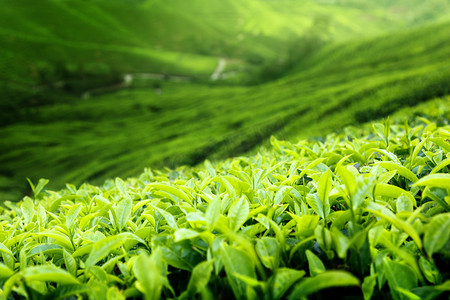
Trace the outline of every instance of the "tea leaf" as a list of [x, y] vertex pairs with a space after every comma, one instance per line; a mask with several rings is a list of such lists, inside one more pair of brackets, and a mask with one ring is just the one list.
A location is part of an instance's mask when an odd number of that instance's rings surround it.
[[309, 250], [306, 250], [306, 254], [308, 262], [310, 272], [310, 276], [313, 277], [322, 273], [326, 271], [325, 267], [321, 260], [314, 254]]
[[54, 266], [48, 265], [41, 266], [35, 266], [29, 267], [20, 272], [26, 280], [49, 281], [64, 284], [79, 284], [78, 280], [70, 274], [63, 270]]
[[408, 179], [412, 182], [414, 183], [418, 181], [419, 180], [415, 174], [408, 169], [404, 167], [401, 165], [391, 162], [384, 161], [382, 162], [378, 162], [377, 165], [379, 165], [384, 168], [391, 171], [394, 170], [396, 170], [398, 174], [399, 174]]
[[365, 277], [363, 283], [361, 284], [361, 288], [363, 292], [364, 298], [364, 300], [370, 300], [372, 297], [374, 289], [375, 288], [377, 275], [375, 274], [370, 276]]
[[318, 275], [314, 277], [304, 279], [304, 280], [297, 284], [291, 294], [290, 294], [288, 299], [299, 299], [326, 288], [334, 287], [353, 286], [359, 286], [359, 281], [356, 277], [351, 274], [347, 272], [341, 271], [328, 271]]
[[434, 174], [428, 175], [422, 178], [413, 185], [416, 186], [423, 186], [434, 187], [438, 187], [446, 189], [450, 189], [450, 174], [447, 174], [438, 173]]
[[119, 202], [115, 208], [115, 213], [117, 217], [117, 228], [120, 232], [124, 228], [128, 220], [130, 219], [132, 211], [132, 205], [133, 203], [131, 199], [127, 198]]
[[72, 229], [72, 227], [78, 216], [82, 208], [82, 207], [81, 203], [78, 203], [70, 208], [66, 216], [66, 224], [67, 228]]
[[413, 270], [407, 266], [384, 257], [383, 264], [383, 273], [386, 277], [388, 281], [390, 287], [393, 292], [394, 298], [403, 299], [402, 295], [397, 292], [397, 288], [401, 288], [406, 290], [410, 290], [418, 285], [416, 276]]
[[[107, 256], [114, 250], [123, 245], [125, 241], [130, 239], [138, 241], [143, 242], [141, 239], [132, 234], [128, 233], [122, 233], [116, 235], [110, 236], [102, 239], [94, 243], [91, 249], [89, 256], [85, 262], [87, 268], [94, 266], [98, 262], [103, 259]], [[74, 255], [75, 257], [75, 252]]]
[[427, 253], [430, 257], [435, 253], [439, 251], [447, 242], [450, 238], [450, 213], [446, 213], [433, 217], [430, 223], [426, 227], [424, 238], [424, 246]]
[[263, 265], [267, 268], [271, 269], [275, 269], [278, 265], [279, 258], [280, 252], [280, 246], [278, 242], [275, 238], [269, 237], [264, 237], [258, 240], [257, 240], [255, 249]]
[[0, 263], [0, 279], [4, 279], [8, 278], [14, 274], [14, 272], [5, 265], [2, 263]]
[[237, 299], [245, 297], [247, 288], [245, 283], [241, 280], [236, 278], [233, 274], [240, 274], [251, 278], [256, 279], [256, 276], [252, 260], [247, 253], [241, 250], [227, 245], [224, 242], [220, 247], [220, 252], [227, 276], [234, 294]]
[[237, 231], [243, 225], [247, 218], [249, 214], [249, 206], [248, 202], [245, 197], [246, 196], [242, 196], [232, 204], [228, 212], [227, 218], [229, 219], [230, 227], [233, 231]]
[[404, 231], [413, 239], [419, 249], [423, 248], [422, 247], [422, 242], [418, 234], [414, 228], [409, 224], [397, 218], [391, 211], [384, 207], [376, 203], [371, 202], [367, 206], [367, 210], [373, 214], [379, 217], [387, 220], [394, 225], [399, 229]]
[[77, 264], [75, 260], [71, 255], [72, 254], [68, 253], [64, 248], [63, 250], [63, 255], [64, 261], [67, 271], [69, 271], [69, 273], [76, 277], [77, 275]]
[[192, 196], [187, 194], [179, 189], [170, 185], [162, 183], [149, 183], [144, 190], [144, 192], [150, 191], [152, 189], [163, 191], [175, 197], [183, 200], [192, 205], [192, 200], [193, 202]]
[[209, 204], [205, 215], [206, 223], [207, 221], [208, 230], [212, 232], [220, 216], [221, 202], [220, 198], [217, 195]]
[[[142, 252], [135, 260], [133, 266], [133, 272], [137, 278], [138, 288], [144, 295], [144, 299], [149, 300], [156, 300], [160, 299], [162, 289], [163, 285], [163, 280], [160, 272], [160, 268], [151, 260], [149, 256]], [[152, 255], [161, 256], [157, 249]]]
[[414, 205], [415, 207], [416, 205], [416, 201], [414, 197], [408, 192], [399, 187], [387, 184], [380, 183], [376, 185], [376, 187], [374, 193], [377, 196], [384, 196], [388, 197], [397, 198], [403, 195], [409, 198]]
[[185, 228], [179, 228], [181, 229], [177, 229], [174, 234], [175, 238], [174, 241], [177, 242], [188, 239], [191, 239], [196, 237], [200, 235], [201, 234], [196, 231]]
[[302, 270], [298, 270], [286, 268], [278, 268], [275, 273], [273, 281], [272, 292], [273, 299], [281, 299], [285, 293], [289, 290], [291, 286], [301, 279], [306, 273]]
[[213, 260], [209, 260], [201, 263], [194, 267], [191, 277], [188, 284], [187, 291], [190, 298], [192, 298], [206, 288], [210, 279], [213, 268]]

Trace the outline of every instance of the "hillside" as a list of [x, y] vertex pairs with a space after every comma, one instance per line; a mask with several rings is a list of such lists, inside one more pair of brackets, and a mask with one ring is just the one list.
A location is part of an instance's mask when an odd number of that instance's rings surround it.
[[0, 88], [4, 96], [0, 106], [0, 125], [25, 120], [24, 116], [17, 112], [22, 107], [50, 105], [56, 102], [72, 102], [89, 89], [120, 83], [126, 73], [156, 73], [164, 75], [182, 75], [197, 79], [208, 79], [222, 56], [234, 62], [227, 64], [225, 71], [239, 71], [245, 73], [257, 69], [262, 65], [271, 66], [292, 59], [290, 55], [304, 42], [304, 36], [313, 37], [315, 42], [325, 42], [377, 35], [396, 30], [419, 26], [438, 20], [448, 19], [450, 8], [448, 1], [442, 0], [408, 2], [400, 0], [394, 2], [348, 1], [296, 1], [292, 0], [274, 1], [246, 0], [209, 1], [207, 6], [203, 0], [184, 1], [180, 0], [158, 1], [114, 1], [44, 0], [40, 1], [22, 0], [4, 0], [0, 16], [0, 43], [2, 50], [0, 61]]
[[115, 93], [98, 96], [88, 100], [22, 109], [22, 113], [32, 121], [5, 126], [0, 129], [0, 156], [3, 198], [18, 199], [28, 185], [23, 178], [52, 178], [51, 187], [61, 187], [68, 182], [78, 184], [85, 180], [97, 183], [109, 177], [135, 175], [148, 166], [172, 166], [201, 163], [205, 158], [221, 158], [247, 152], [265, 141], [272, 135], [284, 138], [319, 136], [351, 124], [357, 124], [385, 116], [405, 106], [411, 106], [439, 96], [448, 102], [450, 74], [450, 45], [447, 41], [450, 31], [449, 22], [370, 39], [331, 44], [297, 62], [298, 66], [279, 79], [262, 85], [233, 87], [198, 84], [161, 83], [161, 94], [152, 89], [128, 89]]

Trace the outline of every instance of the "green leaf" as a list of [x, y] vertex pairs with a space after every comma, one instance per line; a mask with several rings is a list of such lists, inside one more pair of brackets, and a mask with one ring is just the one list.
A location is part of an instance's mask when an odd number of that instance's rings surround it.
[[68, 212], [66, 216], [66, 225], [69, 230], [73, 228], [72, 227], [78, 216], [82, 208], [82, 204], [80, 203], [71, 207]]
[[26, 280], [49, 281], [58, 283], [63, 284], [77, 284], [79, 283], [77, 279], [67, 272], [57, 267], [49, 265], [44, 265], [42, 266], [36, 266], [28, 267], [21, 272], [23, 276]]
[[124, 228], [127, 222], [130, 218], [132, 213], [132, 207], [133, 203], [131, 199], [129, 198], [125, 198], [127, 199], [124, 199], [118, 203], [114, 210], [117, 217], [117, 228], [120, 232]]
[[433, 284], [437, 284], [441, 282], [442, 277], [439, 271], [435, 265], [428, 261], [425, 257], [421, 256], [420, 255], [419, 261], [419, 265], [422, 272], [427, 280]]
[[[118, 248], [127, 240], [132, 239], [144, 243], [141, 239], [134, 235], [130, 233], [121, 233], [116, 235], [106, 237], [94, 243], [91, 249], [89, 256], [85, 262], [87, 268], [94, 266], [98, 262], [103, 259], [107, 256], [114, 250]], [[75, 257], [75, 252], [74, 255]]]
[[355, 190], [356, 184], [356, 178], [354, 174], [348, 169], [353, 166], [345, 166], [339, 165], [336, 169], [341, 178], [341, 179], [345, 186], [347, 193], [350, 198], [353, 194]]
[[29, 224], [32, 220], [34, 215], [34, 207], [35, 207], [33, 202], [30, 198], [26, 197], [25, 198], [21, 206], [21, 210], [24, 218], [25, 223]]
[[446, 280], [443, 284], [431, 286], [425, 286], [412, 289], [412, 292], [417, 295], [423, 300], [432, 300], [436, 299], [442, 294], [446, 292], [450, 292], [450, 280]]
[[450, 174], [438, 173], [434, 174], [431, 174], [426, 176], [422, 178], [413, 185], [415, 186], [420, 186], [437, 187], [446, 189], [450, 189]]
[[274, 271], [273, 279], [272, 292], [273, 299], [276, 300], [281, 299], [285, 293], [289, 290], [291, 286], [301, 279], [306, 273], [302, 270], [298, 270], [287, 268], [279, 268]]
[[220, 253], [223, 264], [224, 265], [228, 280], [229, 281], [234, 294], [237, 299], [241, 299], [245, 297], [247, 288], [247, 285], [241, 280], [232, 275], [236, 273], [255, 279], [257, 279], [256, 276], [255, 269], [252, 258], [247, 253], [239, 249], [229, 246], [222, 242], [220, 249]]
[[412, 225], [408, 223], [403, 221], [395, 216], [390, 210], [385, 207], [371, 201], [367, 206], [366, 210], [375, 215], [379, 217], [387, 220], [399, 229], [403, 231], [409, 235], [413, 240], [416, 244], [419, 249], [423, 248], [422, 247], [422, 242], [417, 232]]
[[58, 231], [47, 231], [45, 232], [39, 232], [35, 234], [37, 235], [41, 235], [54, 239], [56, 243], [71, 251], [74, 250], [73, 246], [69, 237], [66, 235]]
[[10, 249], [7, 248], [4, 244], [0, 242], [0, 252], [2, 252], [11, 256], [13, 256], [13, 254]]
[[177, 229], [178, 227], [174, 217], [173, 216], [173, 215], [166, 211], [155, 206], [153, 206], [164, 218], [169, 226], [174, 229]]
[[47, 214], [45, 208], [39, 203], [37, 210], [38, 219], [39, 221], [41, 226], [45, 226], [47, 222]]
[[292, 300], [299, 299], [302, 297], [305, 297], [311, 294], [327, 288], [333, 287], [354, 286], [359, 286], [359, 281], [356, 277], [351, 274], [347, 272], [341, 271], [328, 271], [311, 278], [307, 278], [297, 284], [291, 294], [290, 294], [288, 299]]
[[286, 196], [287, 195], [289, 194], [292, 189], [292, 187], [288, 186], [284, 186], [280, 188], [275, 195], [274, 200], [274, 204], [277, 205], [281, 204]]
[[430, 198], [441, 206], [443, 207], [446, 212], [450, 212], [450, 205], [447, 203], [450, 203], [450, 201], [447, 200], [448, 196], [446, 197], [444, 196], [443, 198], [445, 199], [442, 199], [442, 194], [438, 192], [442, 191], [444, 190], [437, 188], [432, 188], [426, 187], [422, 194], [422, 198], [430, 197], [428, 198]]
[[205, 217], [208, 228], [209, 231], [212, 232], [219, 219], [221, 206], [221, 202], [220, 197], [216, 196], [215, 196], [211, 202], [209, 202], [209, 204], [205, 214]]
[[216, 176], [216, 172], [213, 166], [209, 160], [205, 160], [205, 166], [207, 169], [211, 177], [215, 177]]
[[[162, 289], [163, 285], [163, 279], [161, 273], [160, 267], [147, 255], [145, 253], [141, 253], [135, 260], [133, 266], [133, 271], [137, 279], [137, 287], [144, 295], [145, 300], [156, 300], [160, 299]], [[152, 254], [153, 256], [157, 256], [161, 257], [160, 249], [156, 249]]]
[[232, 204], [228, 212], [227, 216], [231, 230], [236, 231], [238, 231], [240, 228], [245, 222], [249, 214], [249, 204], [245, 196], [242, 196]]
[[430, 257], [435, 253], [442, 249], [449, 239], [450, 237], [450, 213], [447, 213], [434, 216], [430, 222], [430, 223], [425, 226], [424, 242], [424, 246], [427, 253]]
[[178, 188], [167, 184], [161, 183], [149, 183], [144, 190], [144, 192], [148, 192], [152, 189], [163, 191], [175, 197], [183, 200], [187, 202], [192, 205], [193, 204], [193, 200], [192, 196], [185, 193], [185, 192]]
[[48, 184], [49, 180], [47, 179], [42, 179], [44, 178], [39, 179], [38, 184], [35, 186], [29, 178], [27, 178], [27, 182], [28, 181], [33, 192], [34, 199], [38, 199], [39, 197], [39, 195], [45, 186], [46, 185]]
[[364, 300], [370, 300], [372, 297], [374, 289], [376, 285], [376, 283], [377, 275], [376, 274], [369, 276], [365, 277], [361, 286], [362, 292], [363, 292]]
[[308, 237], [313, 235], [316, 226], [319, 221], [320, 217], [317, 215], [308, 215], [298, 216], [289, 212], [287, 213], [294, 219], [297, 224], [297, 230], [298, 234], [302, 237]]
[[318, 194], [307, 195], [306, 200], [307, 202], [317, 215], [318, 215], [323, 219], [328, 214], [326, 214], [324, 206], [318, 195]]
[[7, 266], [0, 262], [0, 279], [4, 279], [8, 278], [14, 274], [14, 272], [9, 268]]
[[351, 198], [351, 202], [352, 210], [355, 211], [363, 203], [367, 196], [372, 191], [375, 184], [375, 178], [373, 177], [366, 178], [364, 179], [360, 177], [356, 177], [355, 190]]
[[107, 292], [107, 296], [106, 299], [109, 300], [123, 300], [127, 299], [125, 297], [116, 286], [113, 286], [109, 288]]
[[411, 200], [411, 199], [402, 194], [396, 201], [396, 209], [397, 213], [400, 212], [405, 211], [412, 212], [414, 208], [414, 204]]
[[106, 283], [108, 279], [106, 272], [101, 268], [98, 266], [90, 266], [86, 273], [92, 276], [99, 282], [101, 282]]
[[383, 257], [383, 273], [386, 277], [394, 299], [409, 299], [397, 291], [397, 288], [401, 288], [406, 290], [410, 290], [418, 285], [418, 280], [413, 270], [408, 266], [398, 262], [393, 261], [386, 257]]
[[177, 229], [174, 234], [174, 241], [177, 242], [188, 239], [191, 239], [196, 237], [200, 235], [200, 233], [196, 231], [190, 229], [184, 228], [179, 228], [181, 229]]
[[255, 248], [258, 255], [262, 263], [266, 268], [274, 270], [278, 266], [280, 251], [280, 247], [279, 243], [275, 238], [271, 237], [263, 237], [257, 240]]
[[213, 268], [213, 263], [212, 259], [207, 261], [204, 261], [195, 266], [192, 272], [191, 277], [189, 281], [187, 289], [189, 297], [193, 299], [195, 295], [199, 293], [207, 287]]
[[415, 300], [422, 300], [422, 299], [410, 291], [400, 287], [395, 288], [395, 290], [399, 295], [402, 299]]
[[[329, 229], [321, 225], [317, 225], [315, 229], [315, 233], [316, 239], [320, 247], [323, 251], [327, 252], [327, 256], [332, 254], [329, 250], [331, 249], [332, 243], [332, 237], [331, 233]], [[333, 258], [331, 257], [330, 257], [328, 258]]]
[[403, 195], [409, 198], [414, 205], [415, 207], [416, 205], [416, 201], [413, 195], [399, 187], [392, 185], [380, 183], [379, 182], [376, 186], [376, 187], [374, 192], [375, 196], [384, 196], [393, 198], [397, 198]]
[[445, 158], [447, 159], [442, 160], [439, 164], [434, 167], [430, 173], [430, 174], [434, 174], [436, 173], [447, 166], [450, 165], [450, 158]]
[[166, 263], [178, 269], [189, 271], [191, 272], [194, 267], [198, 261], [195, 260], [195, 257], [193, 252], [192, 247], [189, 241], [183, 241], [176, 243], [174, 243], [168, 246], [161, 246], [162, 255]]
[[75, 260], [70, 253], [63, 249], [63, 253], [64, 263], [68, 272], [74, 276], [77, 276], [77, 264]]
[[20, 269], [23, 270], [27, 267], [27, 256], [25, 250], [25, 248], [21, 248], [20, 252], [19, 253], [19, 261]]
[[350, 246], [351, 246], [351, 242], [349, 238], [343, 234], [340, 230], [333, 226], [331, 230], [332, 234], [332, 238], [335, 245], [336, 251], [339, 257], [343, 259], [345, 259], [347, 255], [347, 252]]
[[306, 255], [307, 257], [310, 274], [311, 277], [313, 277], [322, 273], [326, 271], [324, 264], [322, 262], [319, 257], [318, 257], [313, 253], [309, 250], [306, 250]]
[[28, 253], [28, 257], [30, 257], [34, 255], [42, 253], [45, 254], [56, 253], [60, 254], [63, 248], [61, 245], [54, 244], [48, 243], [44, 243], [46, 244], [39, 244], [31, 248], [31, 249]]
[[326, 203], [328, 203], [328, 197], [332, 187], [331, 172], [328, 168], [328, 170], [322, 174], [319, 180], [317, 187], [318, 194], [319, 198], [325, 206]]
[[392, 171], [392, 170], [396, 170], [398, 174], [399, 174], [406, 178], [412, 182], [414, 183], [418, 181], [419, 180], [415, 174], [408, 169], [403, 166], [393, 162], [383, 161], [382, 162], [378, 162], [377, 165], [379, 165], [385, 169]]
[[51, 300], [70, 299], [72, 295], [73, 296], [87, 294], [95, 288], [90, 286], [80, 284], [76, 284], [74, 285], [63, 285], [57, 288], [53, 291], [47, 294], [45, 298], [47, 300]]

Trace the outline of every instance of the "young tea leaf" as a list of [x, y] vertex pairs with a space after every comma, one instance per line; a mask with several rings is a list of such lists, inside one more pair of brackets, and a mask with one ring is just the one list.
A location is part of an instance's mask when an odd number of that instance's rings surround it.
[[424, 246], [427, 253], [430, 257], [444, 247], [444, 246], [450, 238], [450, 213], [434, 216], [430, 223], [425, 227], [424, 242]]
[[359, 280], [353, 275], [347, 272], [341, 271], [328, 271], [318, 275], [314, 277], [304, 279], [304, 280], [297, 284], [292, 292], [289, 296], [288, 300], [300, 299], [323, 289], [332, 287], [359, 286]]
[[242, 225], [243, 225], [247, 218], [249, 214], [249, 204], [245, 196], [242, 196], [232, 204], [228, 212], [227, 217], [229, 221], [230, 227], [233, 231], [238, 231]]
[[325, 267], [321, 260], [313, 253], [309, 250], [306, 250], [306, 254], [308, 262], [310, 274], [311, 277], [313, 277], [322, 273], [326, 271]]

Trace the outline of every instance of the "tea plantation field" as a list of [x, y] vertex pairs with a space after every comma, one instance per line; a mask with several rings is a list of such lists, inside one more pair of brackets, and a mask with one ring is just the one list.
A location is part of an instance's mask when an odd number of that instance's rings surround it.
[[[47, 180], [31, 183], [33, 194], [17, 203], [5, 202], [0, 211], [0, 299], [69, 299], [76, 297], [95, 299], [315, 299], [445, 299], [450, 291], [449, 271], [450, 241], [450, 156], [449, 102], [437, 100], [428, 104], [404, 111], [398, 117], [358, 127], [348, 127], [341, 133], [332, 133], [321, 141], [303, 140], [293, 143], [272, 138], [270, 147], [252, 155], [237, 157], [212, 163], [207, 161], [196, 167], [180, 167], [176, 169], [148, 169], [136, 178], [108, 180], [102, 185], [68, 185], [60, 191], [46, 189]], [[405, 114], [423, 116], [408, 119]]]
[[449, 94], [450, 70], [450, 44], [446, 41], [450, 33], [450, 23], [444, 23], [370, 39], [328, 45], [302, 61], [286, 75], [266, 83], [252, 86], [229, 86], [217, 84], [159, 82], [162, 95], [152, 88], [132, 88], [87, 99], [18, 109], [23, 121], [0, 128], [0, 155], [1, 173], [0, 182], [3, 199], [18, 200], [28, 185], [25, 179], [52, 178], [51, 187], [60, 189], [66, 183], [80, 184], [84, 179], [97, 184], [107, 178], [118, 176], [132, 176], [140, 173], [147, 166], [172, 166], [201, 163], [205, 158], [221, 158], [247, 152], [274, 135], [280, 138], [294, 138], [298, 136], [320, 136], [347, 125], [361, 123], [385, 116], [405, 106], [412, 106], [424, 101]]

